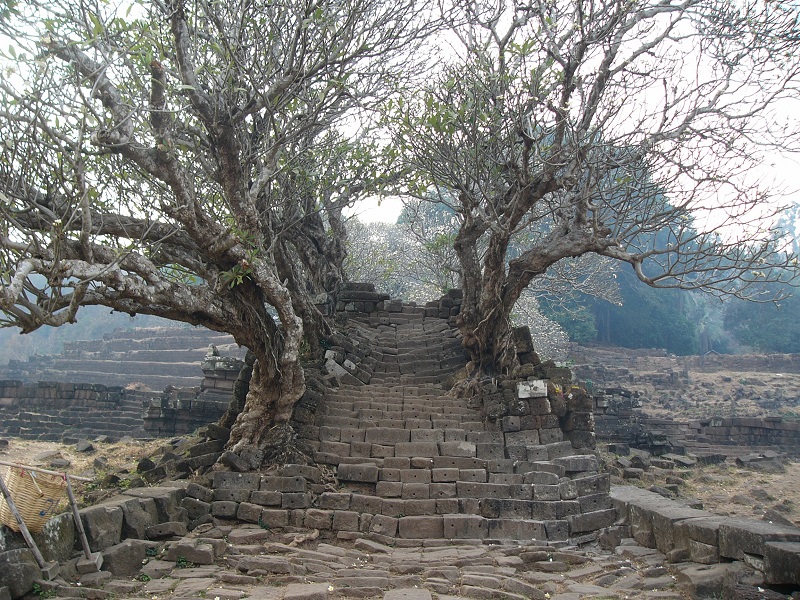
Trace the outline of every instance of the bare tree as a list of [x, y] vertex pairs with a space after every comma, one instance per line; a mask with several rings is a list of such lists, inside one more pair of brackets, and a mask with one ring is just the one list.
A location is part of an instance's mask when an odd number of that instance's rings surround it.
[[3, 284], [0, 301], [6, 324], [26, 330], [73, 321], [81, 305], [104, 305], [123, 312], [151, 314], [227, 332], [257, 357], [247, 402], [234, 427], [229, 446], [258, 466], [270, 441], [285, 439], [290, 414], [305, 385], [300, 360], [304, 340], [313, 348], [328, 326], [314, 303], [316, 293], [336, 291], [344, 258], [342, 208], [381, 186], [371, 144], [364, 142], [368, 113], [412, 67], [429, 28], [428, 15], [411, 0], [290, 0], [280, 3], [253, 1], [220, 2], [163, 0], [117, 5], [100, 1], [35, 1], [9, 6], [0, 29], [13, 42], [15, 65], [0, 84], [0, 209], [3, 221], [0, 256]]
[[[394, 100], [388, 112], [400, 163], [412, 174], [407, 193], [423, 200], [432, 194], [458, 214], [459, 228], [454, 244], [461, 268], [464, 299], [460, 321], [472, 379], [505, 371], [516, 364], [509, 318], [524, 289], [566, 261], [592, 253], [632, 265], [638, 278], [652, 286], [705, 290], [713, 294], [747, 297], [756, 281], [794, 279], [791, 261], [772, 222], [781, 209], [748, 173], [769, 150], [798, 148], [797, 120], [779, 116], [795, 114], [799, 68], [797, 8], [788, 2], [729, 2], [725, 0], [601, 0], [481, 1], [462, 2], [463, 18], [453, 25], [453, 60], [443, 66], [419, 95]], [[531, 232], [520, 253], [509, 254], [510, 242], [524, 229]]]

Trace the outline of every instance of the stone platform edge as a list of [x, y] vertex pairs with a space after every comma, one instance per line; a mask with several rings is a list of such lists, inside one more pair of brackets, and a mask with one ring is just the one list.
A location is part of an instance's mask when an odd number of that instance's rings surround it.
[[641, 488], [630, 486], [611, 486], [610, 497], [622, 523], [630, 527], [630, 536], [643, 546], [656, 549], [665, 554], [669, 562], [675, 563], [688, 561], [704, 564], [740, 561], [762, 573], [767, 585], [797, 585], [800, 581], [800, 528], [752, 519], [722, 516], [691, 507], [679, 500], [673, 500]]

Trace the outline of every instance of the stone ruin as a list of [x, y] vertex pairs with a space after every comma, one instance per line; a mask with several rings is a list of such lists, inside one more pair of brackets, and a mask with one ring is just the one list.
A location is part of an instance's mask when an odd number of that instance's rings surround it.
[[[279, 465], [259, 473], [247, 472], [241, 458], [223, 449], [230, 431], [213, 424], [200, 429], [200, 442], [187, 446], [181, 441], [157, 463], [143, 467], [142, 477], [161, 485], [128, 490], [118, 497], [80, 512], [93, 550], [106, 556], [103, 569], [116, 576], [137, 577], [152, 548], [161, 547], [158, 563], [182, 560], [208, 565], [227, 556], [245, 577], [276, 577], [294, 583], [303, 563], [322, 559], [278, 544], [266, 545], [288, 557], [250, 556], [264, 540], [310, 540], [352, 545], [363, 552], [391, 553], [393, 548], [456, 548], [462, 546], [505, 549], [506, 562], [519, 568], [529, 560], [543, 570], [548, 562], [576, 561], [569, 549], [594, 544], [613, 550], [630, 537], [649, 552], [662, 552], [666, 561], [692, 561], [705, 565], [732, 560], [756, 568], [770, 585], [800, 582], [800, 529], [714, 516], [652, 492], [612, 486], [595, 454], [594, 417], [596, 397], [571, 386], [563, 369], [535, 359], [529, 337], [520, 332], [518, 347], [523, 365], [513, 376], [489, 382], [480, 394], [466, 400], [446, 395], [466, 361], [454, 323], [461, 300], [457, 291], [423, 307], [391, 300], [364, 285], [346, 288], [334, 308], [342, 318], [323, 361], [309, 368], [309, 389], [294, 411], [295, 442], [309, 460]], [[69, 561], [76, 548], [74, 525], [63, 515], [50, 522], [42, 540], [52, 560]], [[502, 589], [463, 583], [458, 590], [471, 597], [544, 598], [540, 590], [507, 576]], [[151, 405], [154, 423], [199, 400], [176, 389], [159, 407]], [[26, 551], [13, 536], [6, 536], [0, 558], [18, 565]], [[210, 388], [228, 394], [232, 378], [224, 376]], [[27, 561], [26, 582], [41, 576]], [[10, 596], [27, 592], [17, 578]], [[350, 573], [349, 585], [383, 594], [381, 587], [357, 587]]]

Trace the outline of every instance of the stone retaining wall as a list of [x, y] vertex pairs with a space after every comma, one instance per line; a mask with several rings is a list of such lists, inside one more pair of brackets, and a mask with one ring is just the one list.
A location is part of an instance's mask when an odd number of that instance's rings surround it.
[[0, 382], [0, 434], [32, 439], [72, 442], [94, 435], [148, 437], [142, 427], [141, 394], [118, 387], [109, 387], [98, 384], [42, 382], [35, 384], [25, 384], [21, 381], [5, 380]]
[[696, 453], [721, 447], [732, 452], [747, 452], [749, 448], [776, 447], [789, 456], [800, 457], [800, 422], [786, 421], [779, 417], [754, 418], [750, 417], [724, 417], [687, 421], [650, 417], [639, 410], [641, 403], [637, 396], [625, 390], [613, 388], [594, 392], [594, 407], [595, 433], [599, 442], [622, 443], [658, 454], [684, 449]]
[[629, 486], [611, 486], [611, 499], [621, 518], [629, 529], [628, 533], [640, 544], [663, 552], [671, 563], [690, 561], [703, 564], [711, 564], [728, 561], [741, 561], [763, 573], [765, 583], [772, 585], [797, 585], [800, 581], [800, 528], [743, 518], [719, 516], [705, 511], [692, 508], [649, 491]]

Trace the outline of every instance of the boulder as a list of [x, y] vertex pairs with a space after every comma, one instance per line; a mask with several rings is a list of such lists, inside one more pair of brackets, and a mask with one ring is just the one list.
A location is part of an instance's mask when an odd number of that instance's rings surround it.
[[83, 509], [80, 513], [84, 528], [92, 552], [101, 551], [121, 542], [123, 519], [123, 510], [118, 506], [101, 504]]
[[114, 576], [121, 577], [130, 577], [136, 575], [141, 570], [143, 562], [147, 556], [147, 547], [155, 547], [153, 543], [149, 543], [145, 541], [136, 539], [127, 539], [119, 544], [106, 548], [103, 552], [103, 557], [102, 570], [111, 572]]
[[7, 587], [12, 598], [20, 598], [32, 590], [35, 581], [42, 578], [42, 573], [31, 551], [25, 547], [0, 553], [0, 587]]

